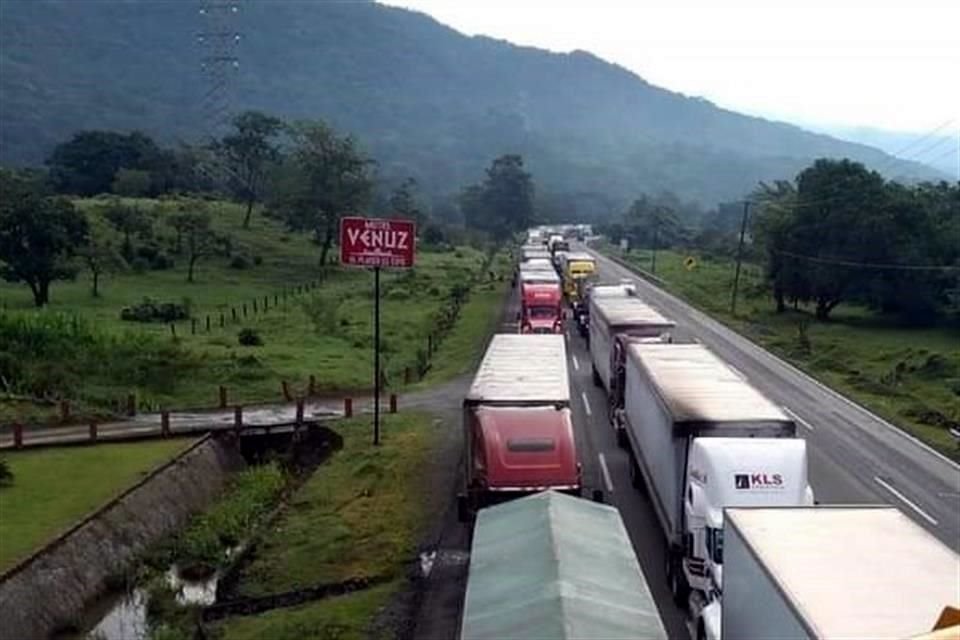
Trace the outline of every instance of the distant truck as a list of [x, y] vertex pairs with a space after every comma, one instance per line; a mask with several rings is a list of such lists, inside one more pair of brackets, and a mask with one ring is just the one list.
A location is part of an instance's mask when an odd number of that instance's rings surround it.
[[592, 255], [582, 252], [569, 252], [561, 255], [559, 262], [559, 269], [563, 284], [563, 293], [571, 303], [576, 302], [579, 298], [581, 290], [580, 286], [584, 283], [594, 281], [597, 276], [597, 267], [596, 260]]
[[698, 625], [708, 625], [701, 615], [714, 600], [720, 599], [723, 587], [723, 508], [738, 506], [801, 506], [814, 504], [813, 492], [808, 482], [806, 441], [796, 438], [795, 422], [701, 344], [653, 344], [631, 343], [626, 346], [624, 376], [614, 390], [622, 389], [622, 404], [611, 411], [615, 428], [624, 430], [629, 451], [631, 480], [636, 488], [647, 490], [668, 545], [666, 573], [675, 602], [692, 610]]
[[956, 615], [941, 615], [960, 602], [960, 557], [894, 507], [883, 506], [832, 506], [807, 508], [729, 508], [725, 513], [724, 588], [721, 617], [722, 637], [731, 640], [767, 640], [771, 638], [868, 640], [903, 639], [925, 635], [936, 628], [948, 627], [959, 638]]
[[546, 334], [563, 333], [563, 321], [564, 317], [563, 298], [559, 277], [551, 271], [522, 271], [520, 275], [520, 294], [521, 308], [518, 319], [520, 333]]
[[[623, 372], [627, 346], [632, 342], [641, 341], [670, 342], [670, 333], [675, 327], [675, 323], [665, 318], [638, 298], [627, 294], [625, 289], [619, 289], [622, 295], [615, 295], [618, 290], [602, 289], [591, 293], [590, 307], [589, 344], [594, 384], [604, 389], [609, 398], [618, 398], [617, 387], [622, 384]], [[618, 442], [625, 443], [622, 428], [618, 432]]]
[[624, 297], [636, 295], [635, 285], [627, 279], [618, 284], [596, 284], [588, 281], [582, 286], [577, 300], [572, 305], [573, 315], [579, 334], [587, 340], [589, 336], [589, 306], [591, 297]]
[[458, 513], [465, 521], [479, 507], [537, 491], [554, 489], [579, 495], [581, 488], [581, 466], [578, 460], [573, 431], [565, 341], [563, 335], [533, 335], [499, 334], [493, 337], [463, 403], [463, 424], [466, 455], [463, 493], [458, 496]]

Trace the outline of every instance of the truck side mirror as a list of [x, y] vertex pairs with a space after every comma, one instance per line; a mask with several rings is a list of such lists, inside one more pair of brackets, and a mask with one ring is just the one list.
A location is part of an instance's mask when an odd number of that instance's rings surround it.
[[518, 311], [516, 314], [516, 321], [518, 322], [521, 320], [522, 316], [521, 312]]

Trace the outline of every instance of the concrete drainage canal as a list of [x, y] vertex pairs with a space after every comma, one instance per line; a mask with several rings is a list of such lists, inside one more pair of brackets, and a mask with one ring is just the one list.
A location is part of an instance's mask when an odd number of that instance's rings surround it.
[[[167, 466], [145, 478], [123, 496], [76, 526], [61, 540], [44, 548], [17, 569], [23, 575], [5, 576], [0, 586], [0, 604], [19, 606], [19, 615], [8, 619], [9, 607], [1, 617], [5, 630], [21, 632], [14, 637], [107, 640], [147, 640], [150, 636], [151, 609], [162, 607], [215, 607], [225, 586], [255, 551], [258, 538], [282, 510], [287, 497], [334, 451], [342, 446], [340, 435], [322, 425], [307, 425], [296, 433], [245, 433], [238, 442], [230, 437], [208, 437]], [[252, 501], [262, 507], [250, 529], [228, 535], [215, 534], [216, 555], [181, 563], [182, 538], [194, 535], [203, 539], [206, 520], [216, 520], [217, 509], [230, 510]], [[69, 562], [86, 564], [65, 572], [78, 577], [61, 585], [65, 591], [70, 583], [78, 589], [61, 599], [59, 608], [48, 606], [59, 595], [49, 593], [49, 574]], [[92, 548], [71, 561], [65, 555], [73, 548]], [[265, 497], [264, 482], [272, 482], [269, 501]], [[114, 554], [96, 553], [108, 547]], [[112, 536], [116, 540], [104, 541], [103, 536]], [[158, 510], [177, 511], [158, 514]], [[98, 579], [82, 581], [92, 575]]]

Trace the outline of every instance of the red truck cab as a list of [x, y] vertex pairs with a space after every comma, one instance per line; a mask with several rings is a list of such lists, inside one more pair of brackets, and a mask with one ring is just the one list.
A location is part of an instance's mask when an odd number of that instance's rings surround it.
[[542, 283], [521, 281], [521, 300], [520, 333], [549, 334], [563, 332], [563, 303], [562, 291], [558, 283]]
[[549, 489], [577, 492], [580, 486], [580, 471], [576, 456], [570, 408], [540, 407], [479, 407], [472, 417], [476, 423], [471, 430], [475, 439], [473, 446], [473, 473], [477, 487], [493, 493], [508, 492], [512, 494], [537, 492]]

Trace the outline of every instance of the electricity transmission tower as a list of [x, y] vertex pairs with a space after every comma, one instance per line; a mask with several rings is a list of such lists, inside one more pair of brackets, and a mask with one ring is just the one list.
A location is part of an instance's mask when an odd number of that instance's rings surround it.
[[199, 12], [201, 27], [197, 35], [201, 51], [201, 68], [204, 78], [203, 95], [200, 106], [204, 134], [211, 139], [219, 138], [228, 124], [233, 114], [233, 97], [239, 66], [238, 52], [241, 36], [237, 26], [240, 8], [237, 0], [199, 0]]

